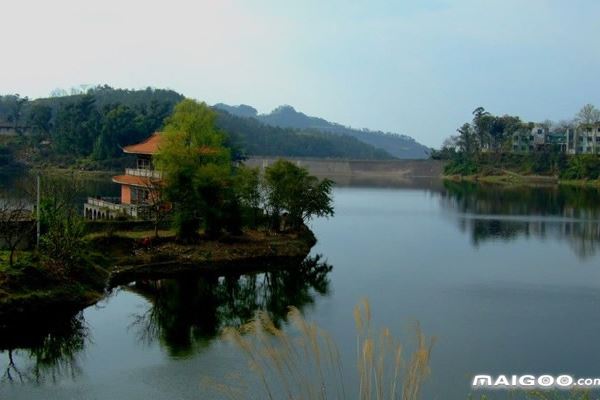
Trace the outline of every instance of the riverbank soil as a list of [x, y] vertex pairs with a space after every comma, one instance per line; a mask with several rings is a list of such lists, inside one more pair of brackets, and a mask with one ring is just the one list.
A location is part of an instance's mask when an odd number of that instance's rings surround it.
[[0, 268], [0, 328], [23, 321], [30, 322], [39, 316], [55, 312], [78, 311], [98, 301], [105, 295], [107, 287], [128, 283], [137, 279], [170, 277], [179, 273], [192, 271], [213, 274], [241, 272], [251, 269], [267, 269], [273, 267], [281, 267], [301, 261], [306, 257], [316, 242], [315, 235], [306, 227], [299, 232], [274, 233], [260, 230], [247, 230], [239, 236], [225, 236], [215, 240], [209, 240], [201, 235], [197, 243], [189, 244], [178, 243], [172, 231], [160, 231], [161, 236], [155, 239], [153, 231], [126, 231], [107, 234], [93, 234], [88, 236], [89, 252], [86, 263], [68, 273], [58, 273], [47, 267], [33, 254], [21, 255], [18, 263], [9, 268], [5, 262]]

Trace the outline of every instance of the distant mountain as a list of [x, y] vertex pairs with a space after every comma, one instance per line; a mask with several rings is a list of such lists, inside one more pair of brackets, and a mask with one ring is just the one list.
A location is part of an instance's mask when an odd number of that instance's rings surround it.
[[218, 114], [216, 122], [217, 127], [228, 133], [229, 144], [237, 155], [306, 157], [355, 159], [370, 160], [388, 160], [395, 158], [385, 151], [360, 141], [354, 137], [323, 132], [315, 130], [300, 130], [292, 128], [284, 128], [265, 124], [255, 118], [238, 116], [228, 112], [223, 107], [215, 108]]
[[409, 136], [400, 134], [364, 129], [353, 129], [337, 123], [330, 122], [322, 118], [309, 116], [296, 110], [291, 106], [287, 105], [280, 106], [268, 114], [259, 114], [255, 108], [245, 105], [233, 106], [220, 103], [213, 106], [236, 116], [246, 118], [254, 118], [263, 123], [272, 126], [284, 128], [291, 128], [303, 131], [315, 131], [332, 134], [349, 136], [374, 147], [385, 151], [395, 157], [407, 159], [418, 159], [427, 158], [429, 154], [429, 149]]

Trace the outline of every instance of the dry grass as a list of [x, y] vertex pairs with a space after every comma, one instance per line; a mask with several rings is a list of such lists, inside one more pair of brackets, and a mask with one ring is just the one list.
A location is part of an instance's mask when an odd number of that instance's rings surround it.
[[[371, 326], [371, 313], [369, 304], [365, 299], [355, 308], [354, 314], [357, 331], [356, 347], [358, 394], [345, 387], [344, 370], [338, 348], [332, 337], [313, 323], [306, 321], [295, 307], [290, 308], [288, 319], [292, 328], [289, 333], [277, 328], [266, 312], [259, 312], [252, 322], [239, 329], [228, 328], [223, 335], [242, 351], [248, 360], [254, 381], [254, 399], [320, 400], [355, 398], [362, 400], [385, 400], [390, 399], [415, 400], [419, 398], [422, 385], [429, 373], [429, 363], [433, 341], [426, 338], [416, 326], [417, 347], [406, 362], [403, 358], [403, 348], [387, 328], [375, 333]], [[217, 383], [207, 380], [208, 386], [228, 399], [243, 399], [252, 398], [244, 389], [248, 387], [239, 376], [234, 380], [238, 383]]]

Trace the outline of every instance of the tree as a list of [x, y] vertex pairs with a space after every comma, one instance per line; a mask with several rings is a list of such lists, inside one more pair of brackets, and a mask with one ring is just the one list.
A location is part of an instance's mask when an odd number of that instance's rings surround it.
[[479, 146], [480, 144], [478, 134], [474, 131], [472, 127], [469, 123], [464, 123], [457, 131], [459, 134], [456, 143], [460, 151], [464, 153], [465, 155], [470, 156], [474, 155], [479, 152]]
[[81, 216], [71, 208], [67, 209], [62, 209], [46, 216], [47, 226], [47, 230], [40, 240], [40, 248], [47, 265], [55, 272], [68, 274], [75, 268], [81, 265], [86, 245], [84, 238], [85, 234], [85, 228], [83, 220]]
[[490, 113], [486, 111], [483, 107], [478, 107], [472, 112], [473, 116], [473, 122], [472, 127], [474, 131], [477, 136], [479, 143], [482, 146], [489, 142], [489, 133], [491, 122], [491, 117]]
[[121, 154], [120, 147], [140, 141], [145, 135], [140, 133], [136, 123], [136, 113], [130, 108], [121, 104], [105, 106], [101, 118], [101, 124], [100, 133], [95, 141], [92, 155], [97, 160], [101, 160], [114, 157]]
[[22, 129], [21, 125], [23, 114], [23, 107], [29, 100], [27, 97], [21, 98], [19, 94], [15, 94], [17, 95], [11, 96], [12, 100], [10, 108], [10, 113], [7, 119], [14, 124], [14, 129], [17, 133], [22, 134]]
[[47, 178], [43, 179], [41, 187], [40, 221], [42, 229], [42, 235], [40, 239], [40, 250], [45, 262], [53, 272], [69, 274], [76, 267], [83, 265], [82, 261], [86, 247], [86, 243], [84, 239], [85, 227], [83, 219], [76, 206], [78, 197], [81, 193], [81, 181], [72, 176], [69, 180]]
[[591, 124], [595, 123], [600, 122], [600, 111], [593, 104], [587, 104], [577, 113], [575, 118], [578, 123], [583, 124]]
[[185, 241], [191, 240], [197, 235], [202, 219], [209, 235], [215, 235], [221, 230], [220, 221], [226, 186], [230, 184], [231, 170], [230, 152], [224, 145], [226, 135], [215, 128], [215, 114], [206, 104], [187, 99], [175, 106], [173, 114], [169, 117], [163, 130], [164, 135], [159, 153], [155, 157], [155, 167], [162, 172], [166, 198], [174, 204], [175, 216], [174, 220], [178, 238]]
[[283, 212], [288, 212], [289, 224], [292, 229], [299, 229], [309, 220], [314, 217], [326, 217], [334, 215], [331, 194], [333, 183], [330, 179], [319, 180], [316, 176], [311, 176], [305, 168], [299, 167], [286, 160], [279, 160], [265, 169], [265, 187], [268, 209], [271, 217], [272, 227], [278, 230]]
[[235, 189], [240, 205], [248, 212], [251, 226], [255, 227], [258, 222], [259, 214], [262, 202], [262, 195], [260, 185], [260, 173], [258, 168], [251, 168], [243, 166], [236, 169], [234, 181]]
[[37, 134], [45, 135], [49, 135], [51, 129], [51, 125], [52, 111], [51, 107], [46, 105], [40, 104], [34, 104], [31, 108], [29, 112], [28, 119], [28, 123], [33, 131]]
[[74, 103], [68, 103], [61, 105], [57, 112], [54, 132], [55, 138], [55, 144], [59, 152], [65, 154], [88, 156], [92, 151], [95, 140], [100, 131], [100, 115], [95, 106], [95, 98], [91, 95], [83, 95]]
[[171, 204], [167, 201], [164, 189], [160, 179], [149, 177], [143, 184], [144, 189], [147, 191], [148, 195], [146, 202], [150, 212], [150, 217], [153, 222], [155, 239], [159, 237], [159, 230], [160, 224], [164, 221], [171, 210]]
[[14, 263], [14, 256], [19, 245], [25, 241], [28, 236], [32, 234], [34, 225], [31, 213], [26, 204], [23, 200], [13, 200], [8, 198], [0, 199], [0, 241], [4, 242], [9, 252], [9, 266], [12, 267]]

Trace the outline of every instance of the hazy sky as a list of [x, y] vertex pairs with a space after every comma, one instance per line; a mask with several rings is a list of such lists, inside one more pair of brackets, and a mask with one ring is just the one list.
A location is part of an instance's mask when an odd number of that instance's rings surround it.
[[208, 103], [249, 104], [266, 113], [280, 104], [289, 104], [306, 113], [348, 125], [406, 133], [427, 145], [437, 146], [480, 105], [495, 113], [517, 114], [527, 120], [568, 119], [585, 103], [600, 105], [600, 0], [428, 0], [364, 1], [218, 0], [210, 1], [52, 0], [2, 0], [2, 61], [0, 65], [0, 93], [18, 93], [32, 97], [47, 96], [52, 89], [99, 83], [125, 88], [168, 87]]

